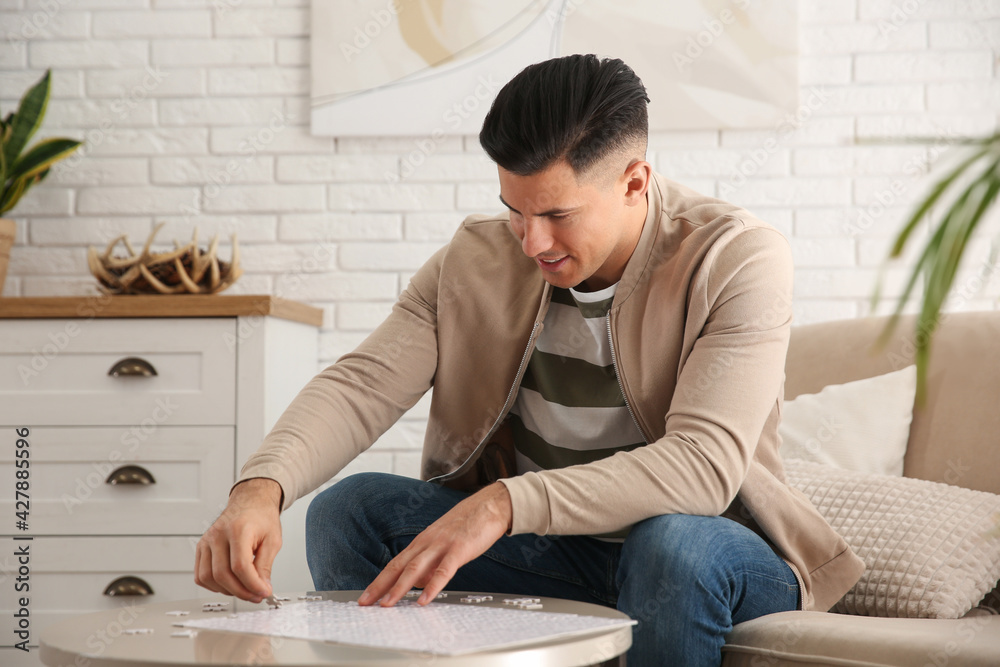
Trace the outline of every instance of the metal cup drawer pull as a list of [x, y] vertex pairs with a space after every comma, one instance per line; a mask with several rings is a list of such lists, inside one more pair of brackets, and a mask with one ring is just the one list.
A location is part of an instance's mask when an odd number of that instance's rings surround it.
[[108, 376], [119, 377], [151, 377], [159, 375], [151, 363], [139, 357], [126, 357], [116, 362], [108, 371]]
[[118, 468], [111, 472], [106, 480], [106, 484], [117, 485], [150, 485], [156, 483], [154, 478], [150, 472], [140, 466], [134, 465], [127, 465]]
[[145, 581], [139, 577], [131, 576], [122, 576], [111, 582], [105, 589], [103, 594], [107, 596], [149, 596], [154, 594], [152, 587]]

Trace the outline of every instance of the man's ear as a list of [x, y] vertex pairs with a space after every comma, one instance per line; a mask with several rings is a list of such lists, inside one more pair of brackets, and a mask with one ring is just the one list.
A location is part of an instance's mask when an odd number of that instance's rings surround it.
[[636, 160], [629, 163], [622, 176], [625, 184], [624, 201], [627, 206], [635, 206], [645, 202], [647, 191], [652, 178], [652, 168], [651, 164], [644, 160]]

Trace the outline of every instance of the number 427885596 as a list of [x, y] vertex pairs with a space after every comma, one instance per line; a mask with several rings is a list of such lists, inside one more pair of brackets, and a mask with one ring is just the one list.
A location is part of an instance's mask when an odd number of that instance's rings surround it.
[[16, 525], [21, 530], [27, 530], [27, 524], [30, 506], [30, 444], [28, 440], [29, 428], [20, 428], [15, 430], [18, 437], [16, 441], [15, 482], [15, 515], [18, 520]]

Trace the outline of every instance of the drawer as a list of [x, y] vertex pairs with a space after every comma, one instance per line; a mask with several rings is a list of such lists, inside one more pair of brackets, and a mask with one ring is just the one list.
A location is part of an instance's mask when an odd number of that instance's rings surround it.
[[[167, 427], [163, 426], [145, 432], [136, 428], [80, 427], [42, 427], [30, 429], [30, 503], [27, 535], [201, 535], [225, 506], [234, 476], [234, 427]], [[14, 522], [15, 477], [14, 456], [0, 460], [0, 516], [9, 517], [9, 527], [0, 529], [9, 534]], [[121, 474], [114, 484], [108, 479], [124, 466], [139, 466], [134, 475]], [[5, 429], [9, 446], [13, 447], [14, 429]], [[144, 474], [149, 474], [152, 483], [142, 483]]]
[[[235, 424], [235, 322], [234, 318], [170, 319], [53, 320], [9, 320], [0, 322], [0, 425], [27, 426], [56, 425], [122, 425], [126, 424], [227, 425]], [[109, 374], [119, 361], [138, 356], [152, 371], [137, 365], [119, 367], [119, 376]]]
[[[125, 621], [131, 618], [127, 610], [159, 602], [197, 598], [213, 594], [193, 582], [194, 551], [192, 538], [183, 537], [146, 537], [134, 538], [96, 537], [39, 537], [29, 542], [0, 538], [4, 556], [0, 556], [0, 567], [8, 571], [17, 569], [13, 554], [16, 546], [30, 545], [30, 591], [17, 593], [9, 580], [0, 587], [0, 616], [10, 620], [19, 607], [15, 596], [26, 595], [30, 601], [29, 610], [31, 622], [29, 645], [37, 646], [40, 633], [46, 626], [80, 614], [122, 607]], [[150, 595], [104, 595], [105, 588], [124, 577], [137, 577], [151, 589]], [[0, 645], [13, 646], [11, 630], [7, 627]]]

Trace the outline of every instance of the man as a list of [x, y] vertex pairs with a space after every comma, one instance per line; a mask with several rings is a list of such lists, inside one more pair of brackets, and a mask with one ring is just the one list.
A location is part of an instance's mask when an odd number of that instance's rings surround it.
[[365, 589], [358, 603], [391, 606], [413, 587], [424, 588], [418, 603], [425, 604], [445, 587], [561, 597], [613, 605], [638, 620], [629, 665], [719, 665], [721, 648], [732, 625], [764, 614], [800, 608], [826, 610], [854, 584], [864, 566], [804, 498], [784, 485], [777, 435], [791, 313], [792, 264], [787, 243], [780, 233], [738, 207], [702, 195], [653, 173], [646, 157], [648, 99], [639, 78], [621, 61], [571, 55], [527, 67], [498, 93], [479, 138], [498, 166], [503, 216], [472, 216], [414, 277], [386, 321], [357, 349], [320, 374], [305, 387], [246, 466], [223, 515], [206, 533], [197, 549], [196, 582], [212, 590], [258, 601], [270, 592], [268, 574], [280, 541], [279, 510], [326, 481], [368, 446], [433, 386], [421, 481], [379, 473], [350, 476], [319, 495], [309, 508], [307, 556], [316, 589]]

